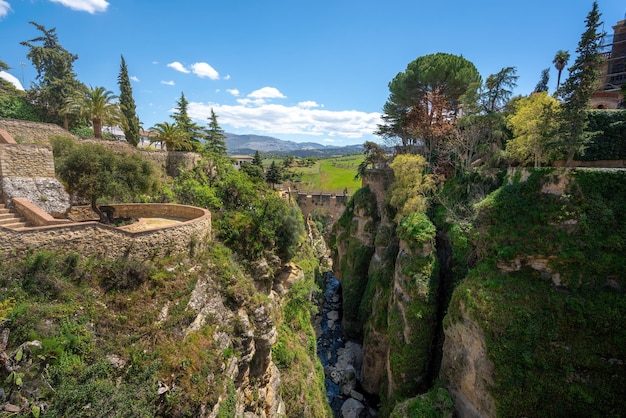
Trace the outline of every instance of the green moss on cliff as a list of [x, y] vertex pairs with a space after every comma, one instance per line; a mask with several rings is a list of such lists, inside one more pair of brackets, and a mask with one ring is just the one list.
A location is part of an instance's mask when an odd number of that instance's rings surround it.
[[304, 279], [294, 283], [285, 298], [282, 307], [282, 314], [279, 319], [277, 340], [272, 349], [273, 360], [281, 372], [281, 394], [286, 406], [287, 416], [327, 417], [332, 415], [325, 393], [324, 378], [324, 371], [317, 357], [317, 348], [316, 337], [312, 324], [312, 317], [318, 311], [314, 300], [320, 288], [316, 285], [316, 276], [320, 275], [319, 262], [310, 246], [305, 244], [301, 248], [294, 262], [304, 269]]
[[393, 378], [394, 393], [391, 400], [396, 401], [412, 395], [418, 391], [425, 389], [424, 375], [428, 366], [436, 326], [439, 280], [436, 257], [434, 253], [435, 235], [435, 227], [424, 213], [414, 213], [403, 219], [398, 228], [399, 235], [411, 251], [410, 253], [400, 253], [396, 261], [396, 286], [402, 289], [402, 294], [396, 294], [390, 309], [388, 334], [390, 346], [389, 362]]
[[[489, 390], [496, 404], [498, 416], [507, 417], [540, 416], [565, 417], [615, 417], [623, 415], [626, 396], [626, 330], [622, 323], [626, 313], [625, 279], [626, 227], [626, 173], [618, 170], [578, 170], [559, 174], [541, 170], [533, 171], [527, 181], [503, 186], [481, 203], [477, 220], [479, 259], [477, 265], [455, 291], [444, 326], [461, 319], [460, 305], [464, 305], [470, 316], [478, 322], [486, 337], [488, 358], [494, 363], [493, 387]], [[570, 181], [563, 195], [543, 193], [542, 186], [566, 178]], [[549, 260], [545, 263], [532, 263], [538, 259]], [[506, 273], [497, 266], [507, 266]]]
[[[361, 314], [364, 296], [368, 285], [368, 273], [371, 259], [374, 253], [374, 236], [379, 219], [377, 212], [376, 200], [368, 186], [358, 190], [348, 203], [346, 209], [337, 224], [335, 233], [336, 241], [340, 242], [345, 255], [338, 263], [341, 271], [341, 278], [343, 293], [343, 320], [344, 332], [347, 337], [353, 339], [361, 339], [365, 315]], [[357, 212], [365, 223], [362, 231], [359, 230], [359, 221]], [[373, 287], [370, 287], [369, 297], [372, 297]], [[364, 303], [369, 305], [369, 300]], [[365, 235], [360, 237], [361, 232]]]

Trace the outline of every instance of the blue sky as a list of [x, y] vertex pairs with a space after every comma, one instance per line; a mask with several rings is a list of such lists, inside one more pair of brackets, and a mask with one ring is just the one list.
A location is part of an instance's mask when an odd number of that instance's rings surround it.
[[[178, 0], [0, 0], [0, 59], [13, 68], [9, 72], [29, 86], [37, 74], [26, 56], [28, 49], [18, 44], [41, 35], [28, 21], [34, 21], [56, 31], [61, 45], [79, 57], [74, 64], [78, 79], [87, 85], [104, 87], [118, 94], [117, 78], [122, 53], [128, 66], [139, 117], [146, 129], [160, 122], [171, 121], [170, 116], [182, 91], [190, 103], [189, 114], [197, 122], [205, 126], [212, 107], [220, 124], [228, 133], [268, 135], [297, 142], [310, 141], [328, 145], [347, 145], [379, 140], [373, 133], [388, 95], [388, 83], [413, 60], [420, 56], [440, 52], [462, 55], [474, 63], [483, 78], [509, 65], [517, 68], [518, 81], [517, 94], [530, 94], [539, 79], [542, 69], [551, 67], [550, 89], [555, 89], [557, 76], [551, 60], [559, 49], [569, 50], [573, 59], [592, 0], [459, 1], [455, 0], [422, 2], [414, 0], [361, 1], [343, 0], [304, 2], [289, 0]], [[612, 26], [625, 17], [626, 5], [623, 0], [599, 0], [599, 6], [606, 31], [612, 34]]]

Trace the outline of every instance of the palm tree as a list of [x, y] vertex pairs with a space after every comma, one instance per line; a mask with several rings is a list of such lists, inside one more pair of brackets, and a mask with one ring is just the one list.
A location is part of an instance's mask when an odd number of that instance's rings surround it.
[[102, 139], [102, 127], [104, 123], [110, 126], [119, 124], [121, 113], [118, 103], [112, 101], [118, 98], [111, 91], [107, 90], [103, 87], [89, 87], [88, 89], [79, 91], [67, 99], [62, 114], [77, 114], [79, 117], [91, 120], [95, 139]]
[[559, 50], [556, 54], [553, 60], [553, 63], [558, 72], [557, 81], [557, 92], [560, 85], [560, 81], [562, 72], [566, 65], [570, 57], [569, 51]]
[[149, 139], [151, 143], [158, 142], [161, 144], [161, 148], [164, 143], [167, 151], [189, 150], [193, 149], [193, 147], [189, 140], [185, 131], [179, 127], [179, 125], [175, 123], [164, 122], [162, 123], [157, 123], [151, 130], [155, 135], [155, 137]]

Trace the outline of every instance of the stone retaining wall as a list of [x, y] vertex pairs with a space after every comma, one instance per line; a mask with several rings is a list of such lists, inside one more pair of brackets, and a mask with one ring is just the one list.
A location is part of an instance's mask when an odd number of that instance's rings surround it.
[[52, 149], [48, 147], [37, 146], [33, 145], [9, 144], [2, 144], [0, 147], [0, 177], [24, 177], [28, 178], [47, 177], [55, 178], [54, 163]]
[[59, 126], [51, 123], [36, 122], [12, 119], [0, 118], [0, 129], [6, 130], [17, 143], [25, 144], [50, 145], [50, 137], [60, 136], [77, 138], [76, 136]]
[[118, 212], [126, 216], [140, 217], [158, 213], [160, 217], [169, 216], [184, 220], [193, 214], [194, 218], [170, 226], [134, 232], [130, 232], [94, 221], [78, 222], [64, 225], [27, 228], [17, 231], [0, 227], [0, 253], [6, 257], [21, 255], [29, 251], [49, 250], [72, 251], [86, 256], [95, 255], [110, 258], [126, 257], [137, 259], [153, 259], [175, 253], [201, 250], [211, 240], [211, 215], [209, 211], [199, 208], [181, 205], [135, 204], [131, 205], [111, 205]]

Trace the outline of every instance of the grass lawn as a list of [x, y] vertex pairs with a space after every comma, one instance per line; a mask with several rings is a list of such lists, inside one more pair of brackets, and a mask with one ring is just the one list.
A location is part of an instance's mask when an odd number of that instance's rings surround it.
[[288, 172], [296, 174], [295, 181], [287, 181], [282, 185], [304, 192], [318, 192], [342, 194], [346, 188], [350, 196], [361, 187], [361, 179], [355, 180], [354, 178], [357, 172], [357, 168], [364, 158], [362, 154], [355, 155], [321, 159], [316, 161], [315, 164], [309, 167], [293, 167], [288, 169]]

